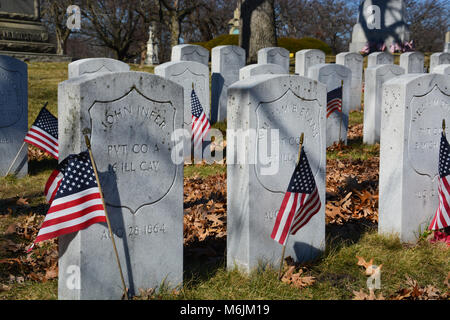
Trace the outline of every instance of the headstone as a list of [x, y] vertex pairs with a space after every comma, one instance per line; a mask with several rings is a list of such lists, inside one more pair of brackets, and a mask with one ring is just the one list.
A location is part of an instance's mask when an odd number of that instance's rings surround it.
[[269, 47], [267, 48], [263, 48], [258, 51], [258, 64], [266, 64], [270, 63], [277, 64], [284, 68], [288, 74], [289, 72], [290, 58], [290, 54], [288, 50], [284, 48], [278, 47]]
[[118, 60], [107, 58], [89, 58], [78, 60], [73, 62], [68, 65], [68, 73], [69, 79], [80, 76], [85, 75], [89, 75], [105, 73], [118, 72], [125, 72], [130, 70], [129, 65], [125, 63]]
[[444, 52], [450, 53], [450, 31], [447, 31], [445, 38]]
[[150, 23], [149, 30], [149, 38], [147, 44], [146, 56], [145, 63], [147, 65], [153, 66], [159, 64], [159, 45], [158, 38], [155, 33], [155, 29], [154, 22]]
[[282, 67], [280, 65], [274, 64], [251, 64], [240, 69], [239, 74], [239, 80], [244, 80], [250, 77], [259, 75], [268, 74], [287, 74], [286, 70]]
[[450, 53], [444, 52], [440, 52], [442, 53], [435, 53], [430, 56], [430, 73], [433, 73], [434, 68], [442, 64], [450, 64]]
[[304, 49], [306, 50], [301, 50], [296, 53], [295, 58], [295, 73], [299, 75], [307, 77], [308, 75], [308, 69], [312, 66], [325, 63], [325, 54], [323, 51], [316, 49]]
[[406, 74], [413, 73], [424, 73], [424, 54], [416, 51], [417, 52], [410, 52], [404, 53], [400, 55], [400, 66], [405, 69]]
[[326, 147], [330, 146], [336, 142], [342, 141], [347, 145], [347, 135], [349, 118], [350, 102], [351, 76], [352, 77], [350, 69], [342, 65], [334, 64], [318, 64], [309, 68], [308, 74], [308, 78], [316, 80], [326, 85], [327, 89], [327, 93], [341, 86], [343, 81], [342, 112], [334, 112], [326, 119]]
[[450, 64], [442, 64], [435, 67], [434, 68], [433, 73], [441, 74], [446, 75], [450, 75]]
[[28, 164], [27, 160], [28, 152], [28, 146], [25, 144], [21, 150], [28, 127], [28, 79], [27, 64], [19, 60], [6, 56], [0, 55], [0, 160], [0, 176], [5, 176], [17, 155], [19, 155], [11, 168], [10, 173], [21, 177], [26, 175], [28, 171]]
[[[71, 154], [86, 150], [83, 134], [86, 127], [90, 132], [93, 155], [97, 165], [105, 200], [125, 279], [130, 295], [137, 295], [140, 289], [159, 288], [163, 282], [170, 287], [178, 286], [183, 280], [183, 165], [172, 161], [174, 142], [172, 138], [173, 132], [183, 127], [183, 88], [168, 80], [148, 73], [136, 72], [124, 72], [78, 77], [62, 82], [58, 89], [59, 151], [61, 160]], [[122, 285], [108, 229], [105, 224], [93, 224], [85, 230], [59, 237], [59, 260], [58, 299], [92, 300], [97, 299], [120, 299], [122, 295]]]
[[208, 66], [209, 62], [209, 51], [201, 46], [197, 45], [187, 44], [176, 45], [176, 46], [172, 47], [171, 60], [175, 62], [182, 61], [192, 61], [200, 63]]
[[403, 68], [396, 65], [382, 65], [378, 66], [366, 68], [365, 73], [364, 109], [363, 141], [366, 144], [372, 145], [380, 141], [381, 116], [382, 88], [385, 82], [391, 79], [405, 74], [405, 70]]
[[352, 52], [345, 52], [337, 55], [336, 58], [336, 64], [344, 65], [349, 68], [352, 72], [351, 88], [350, 99], [350, 111], [354, 110], [359, 111], [361, 110], [362, 81], [363, 69], [363, 65], [364, 61], [362, 56], [358, 53]]
[[240, 32], [240, 17], [241, 15], [240, 10], [240, 6], [238, 5], [239, 6], [235, 9], [233, 19], [229, 20], [228, 25], [230, 28], [229, 34], [232, 35], [238, 35]]
[[385, 44], [388, 49], [392, 43], [397, 43], [402, 45], [410, 40], [410, 35], [409, 28], [405, 20], [406, 12], [406, 6], [403, 0], [365, 0], [359, 5], [358, 23], [353, 27], [352, 38], [349, 51], [354, 52], [360, 52], [366, 44]]
[[[227, 132], [227, 267], [232, 270], [235, 266], [249, 273], [261, 264], [269, 263], [276, 268], [280, 263], [282, 246], [271, 238], [271, 233], [285, 193], [297, 161], [301, 132], [305, 134], [304, 146], [319, 191], [319, 195], [322, 203], [320, 211], [294, 236], [290, 236], [286, 248], [286, 255], [299, 262], [315, 258], [325, 247], [325, 167], [326, 163], [325, 128], [326, 89], [324, 85], [308, 78], [292, 75], [259, 75], [237, 82], [229, 88]], [[261, 157], [264, 151], [270, 145], [270, 158]], [[247, 132], [254, 132], [254, 139], [245, 139]]]
[[227, 108], [227, 90], [230, 85], [239, 80], [239, 70], [245, 66], [246, 60], [245, 50], [237, 46], [228, 45], [230, 46], [219, 46], [212, 49], [212, 60], [211, 67], [212, 71], [211, 82], [211, 119], [213, 123], [225, 121], [227, 113], [226, 106]]
[[[446, 119], [446, 123], [450, 123], [450, 80], [448, 76], [433, 74], [410, 74], [395, 78], [385, 83], [383, 89], [380, 155], [379, 200], [379, 233], [386, 234], [398, 234], [402, 242], [414, 242], [422, 232], [427, 229], [438, 206], [438, 170], [440, 139], [442, 130], [442, 120]], [[446, 132], [448, 137], [448, 128]]]
[[368, 55], [368, 67], [373, 67], [378, 65], [389, 64], [394, 64], [394, 57], [392, 54], [385, 52], [375, 52]]

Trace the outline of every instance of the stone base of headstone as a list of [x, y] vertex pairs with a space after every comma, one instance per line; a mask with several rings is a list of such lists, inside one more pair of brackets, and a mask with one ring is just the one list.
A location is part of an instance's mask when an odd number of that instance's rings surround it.
[[0, 55], [7, 55], [25, 62], [72, 62], [73, 58], [69, 56], [46, 53], [19, 52], [13, 51], [0, 51]]

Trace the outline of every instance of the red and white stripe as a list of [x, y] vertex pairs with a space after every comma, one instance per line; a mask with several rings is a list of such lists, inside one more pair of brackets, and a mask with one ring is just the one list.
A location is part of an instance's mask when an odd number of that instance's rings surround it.
[[327, 107], [327, 119], [334, 111], [342, 112], [342, 99], [338, 98], [336, 98], [328, 102]]
[[36, 239], [35, 243], [84, 229], [95, 223], [106, 222], [106, 217], [100, 193], [98, 187], [94, 187], [68, 196], [56, 199], [52, 203], [47, 214]]
[[293, 224], [292, 222], [291, 233], [293, 235], [295, 235], [297, 231], [307, 224], [310, 220], [321, 208], [321, 204], [319, 195], [317, 187], [314, 191], [312, 194], [311, 193], [300, 210], [296, 215]]
[[60, 185], [64, 175], [59, 171], [58, 170], [54, 170], [48, 180], [45, 186], [44, 192], [46, 199], [49, 204], [51, 204], [53, 200]]
[[208, 119], [205, 113], [203, 111], [198, 119], [196, 117], [192, 115], [192, 137], [194, 145], [194, 147], [200, 146], [204, 138], [207, 134], [210, 128], [210, 124]]
[[35, 126], [32, 126], [25, 137], [24, 141], [37, 147], [51, 154], [54, 158], [58, 159], [58, 140], [53, 137], [49, 134], [43, 130]]
[[450, 186], [446, 176], [442, 178], [439, 178], [438, 184], [439, 198], [439, 205], [434, 217], [429, 227], [430, 230], [437, 230], [445, 228], [450, 226], [450, 207], [448, 201], [450, 198]]

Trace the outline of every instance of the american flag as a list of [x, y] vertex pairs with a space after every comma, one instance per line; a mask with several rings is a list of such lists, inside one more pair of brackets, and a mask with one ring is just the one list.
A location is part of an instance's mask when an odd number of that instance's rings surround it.
[[46, 197], [50, 203], [50, 207], [32, 247], [28, 250], [30, 251], [35, 243], [84, 229], [95, 223], [106, 222], [106, 217], [103, 204], [88, 151], [78, 154], [69, 156], [61, 162], [51, 175], [45, 187], [45, 193]]
[[277, 215], [276, 221], [271, 236], [271, 238], [283, 245], [285, 245], [289, 234], [295, 235], [298, 230], [308, 223], [311, 218], [319, 211], [321, 204], [316, 183], [303, 147], [302, 146], [300, 163], [298, 163], [292, 176], [286, 193], [282, 202], [281, 207]]
[[48, 153], [56, 159], [58, 159], [58, 122], [57, 118], [52, 115], [44, 106], [40, 112], [38, 116], [25, 137], [24, 141], [35, 146], [40, 149]]
[[342, 86], [339, 87], [327, 93], [327, 119], [334, 111], [342, 112], [342, 97], [343, 93]]
[[204, 138], [207, 134], [210, 128], [210, 123], [206, 115], [194, 90], [192, 90], [191, 95], [191, 99], [192, 121], [192, 139], [195, 147], [200, 146]]
[[439, 205], [437, 209], [434, 217], [430, 225], [429, 230], [437, 230], [445, 228], [450, 225], [450, 186], [449, 182], [450, 168], [450, 146], [444, 134], [442, 134], [441, 139], [440, 145], [439, 160], [439, 169], [438, 167], [439, 175], [438, 183], [439, 199]]

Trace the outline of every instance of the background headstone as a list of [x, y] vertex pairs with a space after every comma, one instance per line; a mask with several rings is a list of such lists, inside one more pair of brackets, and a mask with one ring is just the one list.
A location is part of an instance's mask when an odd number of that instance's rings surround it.
[[409, 28], [405, 21], [406, 11], [406, 6], [403, 0], [365, 0], [359, 5], [358, 23], [353, 27], [352, 38], [349, 51], [354, 52], [360, 52], [366, 44], [385, 44], [389, 48], [391, 44], [396, 43], [403, 44], [410, 40], [410, 35]]
[[334, 64], [318, 64], [309, 68], [308, 74], [308, 78], [316, 80], [326, 85], [327, 89], [327, 93], [341, 86], [343, 81], [344, 81], [342, 105], [342, 113], [334, 112], [326, 119], [326, 145], [327, 147], [340, 140], [347, 144], [347, 139], [348, 123], [349, 119], [351, 82], [352, 73], [350, 69], [342, 65]]
[[396, 65], [382, 65], [378, 66], [366, 68], [365, 73], [364, 109], [363, 139], [363, 143], [371, 145], [380, 142], [381, 114], [382, 92], [383, 94], [382, 87], [385, 82], [395, 77], [405, 74], [405, 70], [403, 68]]
[[154, 66], [159, 64], [159, 40], [155, 32], [156, 26], [156, 22], [151, 22], [149, 28], [149, 38], [147, 44], [147, 48], [145, 62], [146, 65]]
[[435, 53], [430, 56], [430, 73], [433, 73], [434, 68], [442, 64], [450, 64], [450, 53], [444, 52], [440, 52], [442, 53]]
[[404, 68], [406, 73], [406, 74], [413, 73], [424, 73], [424, 54], [416, 51], [417, 52], [410, 52], [404, 53], [400, 55], [400, 67]]
[[209, 62], [209, 51], [203, 47], [198, 45], [186, 44], [181, 44], [176, 46], [172, 47], [171, 57], [171, 61], [194, 61], [208, 66]]
[[384, 84], [383, 90], [381, 132], [380, 155], [379, 202], [379, 234], [398, 234], [402, 242], [414, 242], [422, 232], [427, 229], [438, 206], [438, 172], [439, 150], [443, 119], [450, 124], [450, 88], [449, 77], [435, 74], [410, 74], [394, 78]]
[[447, 31], [445, 37], [444, 53], [445, 52], [450, 53], [450, 31]]
[[351, 88], [350, 99], [350, 111], [356, 110], [359, 111], [361, 110], [362, 83], [363, 69], [363, 65], [364, 61], [363, 57], [359, 53], [353, 52], [345, 52], [337, 55], [336, 58], [336, 64], [344, 65], [349, 68], [352, 72]]
[[433, 73], [441, 74], [449, 76], [450, 74], [450, 64], [443, 64], [436, 66], [433, 71]]
[[239, 80], [244, 80], [250, 77], [258, 75], [269, 74], [287, 74], [286, 70], [282, 67], [280, 65], [274, 64], [251, 64], [240, 69], [239, 74]]
[[[289, 75], [259, 75], [238, 82], [231, 86], [228, 91], [227, 172], [227, 267], [232, 269], [236, 266], [248, 272], [258, 267], [259, 263], [268, 263], [275, 267], [280, 264], [282, 246], [270, 238], [280, 206], [296, 164], [299, 149], [300, 133], [305, 132], [304, 146], [316, 181], [322, 203], [320, 211], [294, 236], [290, 236], [286, 249], [286, 256], [290, 256], [296, 261], [306, 261], [316, 257], [325, 247], [325, 176], [326, 154], [325, 122], [326, 90], [325, 85], [304, 77]], [[279, 152], [272, 146], [268, 168], [279, 159], [279, 170], [264, 172], [265, 167], [257, 156], [265, 141], [270, 146], [269, 134], [272, 139], [272, 132], [263, 129], [279, 129]], [[257, 141], [246, 140], [241, 144], [235, 144], [230, 132], [249, 129], [257, 130]], [[230, 150], [247, 159], [241, 165], [237, 160], [233, 162]], [[244, 134], [237, 134], [241, 139]]]
[[[58, 88], [59, 152], [61, 160], [71, 154], [86, 150], [82, 130], [89, 128], [93, 153], [98, 169], [105, 199], [126, 282], [131, 295], [139, 294], [138, 289], [157, 288], [164, 282], [171, 287], [179, 285], [183, 278], [183, 164], [175, 164], [170, 157], [175, 143], [171, 138], [174, 131], [183, 127], [183, 87], [168, 80], [148, 73], [136, 72], [125, 72], [79, 77], [61, 83]], [[117, 264], [107, 226], [103, 224], [95, 224], [84, 230], [59, 237], [59, 278], [58, 291], [59, 299], [120, 299], [123, 291]], [[77, 286], [74, 277], [79, 281]]]
[[375, 52], [368, 55], [368, 67], [373, 67], [378, 65], [389, 64], [394, 64], [394, 57], [392, 54], [385, 52]]
[[83, 59], [73, 62], [68, 65], [68, 73], [69, 79], [80, 76], [85, 75], [89, 75], [105, 73], [118, 72], [125, 72], [130, 70], [129, 65], [125, 63], [118, 60], [107, 58], [86, 58], [88, 59]]
[[301, 76], [308, 77], [308, 69], [312, 66], [317, 64], [321, 64], [325, 63], [325, 54], [323, 51], [316, 49], [304, 49], [306, 50], [301, 50], [296, 53], [295, 58], [295, 73]]
[[212, 123], [225, 121], [227, 113], [226, 106], [227, 108], [227, 90], [230, 85], [239, 80], [239, 70], [245, 66], [246, 61], [245, 54], [245, 50], [237, 46], [228, 45], [230, 46], [219, 46], [212, 49], [212, 59], [211, 70], [212, 74], [211, 79], [211, 117]]
[[286, 71], [286, 73], [289, 73], [290, 58], [290, 54], [288, 50], [284, 48], [278, 47], [270, 47], [266, 48], [258, 50], [258, 64], [266, 64], [270, 63], [277, 64], [284, 68]]
[[[0, 160], [0, 176], [5, 176], [11, 164], [21, 148], [28, 129], [28, 79], [27, 64], [21, 61], [8, 56], [0, 55]], [[20, 177], [26, 175], [28, 171], [28, 164], [27, 160], [28, 152], [28, 146], [26, 143], [21, 151], [10, 172]]]

